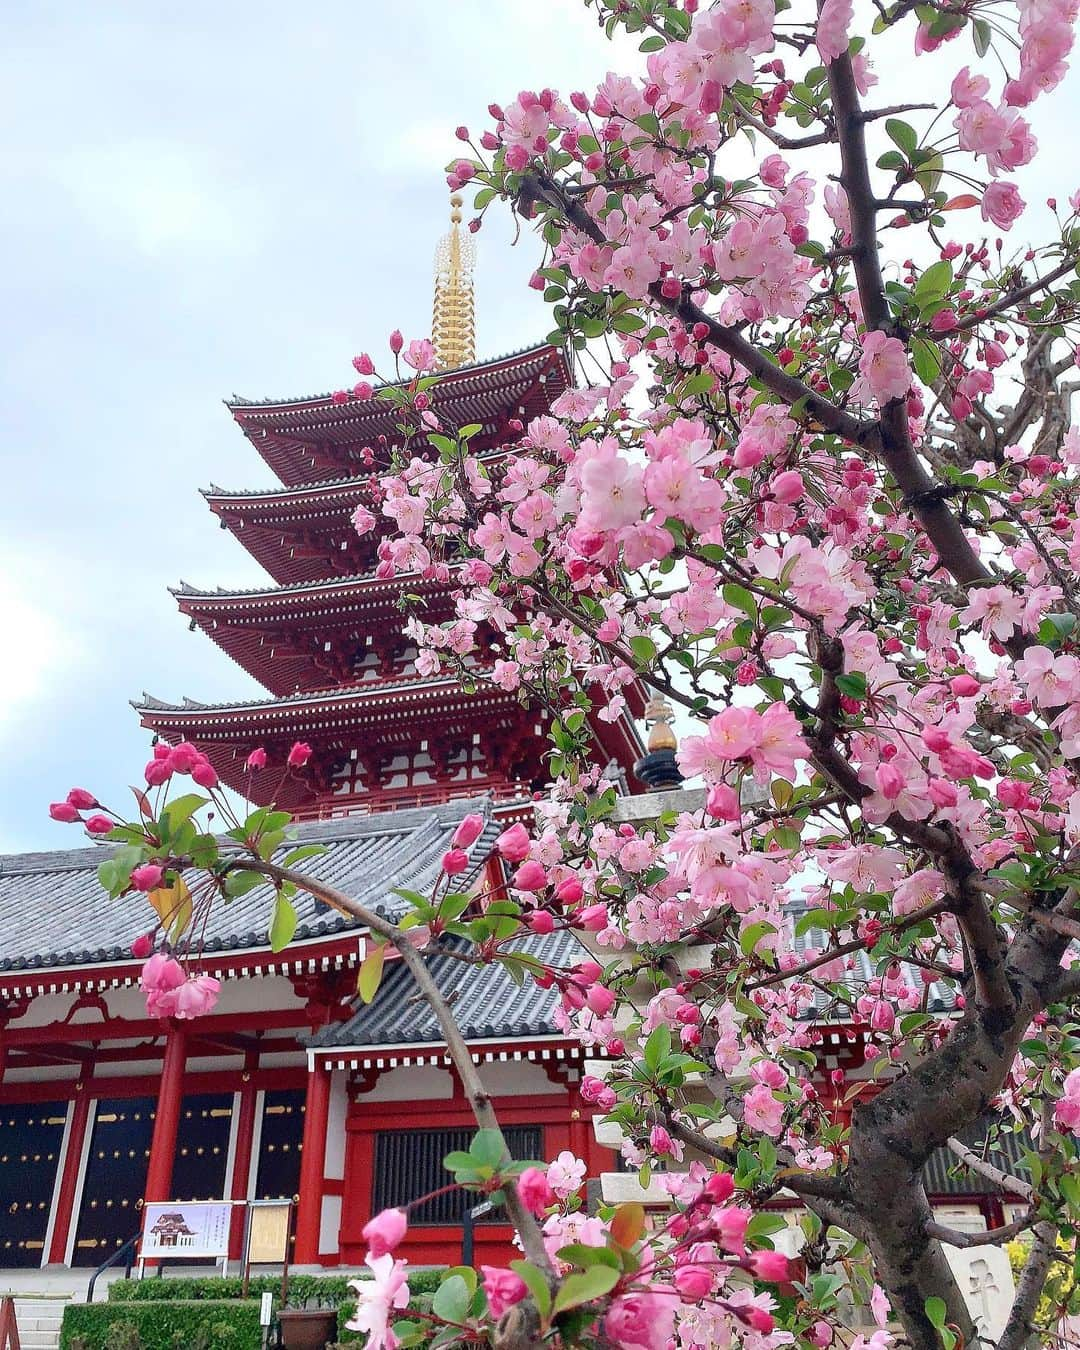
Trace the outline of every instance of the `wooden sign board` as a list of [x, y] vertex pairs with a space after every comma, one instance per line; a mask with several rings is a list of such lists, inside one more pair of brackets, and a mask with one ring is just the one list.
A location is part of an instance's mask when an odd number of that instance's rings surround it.
[[287, 1260], [291, 1204], [287, 1201], [280, 1204], [253, 1204], [250, 1210], [248, 1247], [246, 1257], [248, 1265], [281, 1264]]

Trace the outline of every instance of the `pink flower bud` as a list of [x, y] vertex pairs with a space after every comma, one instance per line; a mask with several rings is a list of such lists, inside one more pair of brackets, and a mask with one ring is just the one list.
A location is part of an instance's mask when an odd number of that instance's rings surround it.
[[592, 1012], [601, 1017], [606, 1016], [610, 1011], [616, 1000], [616, 996], [614, 992], [605, 986], [597, 984], [591, 987], [586, 996], [586, 1003]]
[[703, 1266], [690, 1264], [677, 1268], [672, 1279], [675, 1288], [684, 1299], [690, 1302], [696, 1302], [707, 1297], [713, 1290], [714, 1278], [709, 1269]]
[[218, 784], [218, 775], [208, 760], [204, 760], [193, 768], [191, 776], [194, 783], [208, 790], [215, 788]]
[[564, 904], [574, 905], [580, 902], [584, 895], [584, 891], [580, 881], [575, 877], [570, 877], [565, 879], [560, 883], [555, 892], [556, 898]]
[[554, 931], [555, 926], [554, 919], [550, 912], [545, 910], [535, 910], [530, 913], [526, 921], [527, 925], [532, 932], [541, 935], [547, 935]]
[[292, 746], [287, 757], [287, 765], [291, 768], [299, 768], [305, 766], [312, 754], [312, 748], [308, 743], [297, 741]]
[[384, 1209], [368, 1221], [362, 1228], [362, 1235], [368, 1246], [370, 1257], [377, 1259], [393, 1251], [404, 1238], [408, 1226], [406, 1212], [399, 1208]]
[[981, 686], [980, 682], [968, 673], [953, 677], [950, 681], [950, 690], [957, 697], [974, 697], [980, 692]]
[[153, 950], [153, 935], [148, 933], [139, 936], [133, 941], [130, 948], [131, 954], [135, 959], [144, 960], [150, 955]]
[[729, 784], [718, 783], [710, 786], [706, 800], [705, 810], [712, 818], [736, 822], [741, 816], [741, 808], [738, 794]]
[[483, 831], [485, 822], [483, 817], [478, 814], [470, 814], [463, 818], [457, 827], [452, 838], [452, 844], [455, 848], [467, 849], [477, 840]]
[[779, 503], [788, 504], [798, 500], [805, 494], [805, 485], [801, 474], [794, 470], [787, 470], [779, 474], [772, 480], [771, 488], [774, 499]]
[[518, 890], [535, 892], [545, 889], [548, 883], [547, 875], [541, 864], [533, 860], [529, 860], [522, 863], [511, 879], [511, 885]]
[[89, 809], [99, 805], [93, 793], [81, 788], [73, 788], [67, 795], [67, 802], [79, 811]]
[[523, 1204], [536, 1217], [543, 1217], [546, 1210], [554, 1201], [554, 1194], [547, 1179], [546, 1171], [535, 1167], [529, 1167], [523, 1171], [517, 1179], [517, 1190]]
[[778, 1282], [788, 1279], [790, 1272], [790, 1263], [787, 1257], [780, 1252], [769, 1250], [760, 1250], [751, 1254], [749, 1258], [749, 1265], [754, 1274], [760, 1279], [772, 1282]]
[[50, 803], [49, 814], [52, 819], [62, 823], [74, 823], [80, 819], [79, 811], [68, 801]]
[[528, 1289], [523, 1279], [511, 1270], [482, 1265], [481, 1270], [483, 1287], [491, 1316], [498, 1321], [509, 1308], [519, 1302], [526, 1296]]
[[352, 361], [353, 366], [358, 374], [366, 376], [374, 373], [374, 365], [370, 356], [366, 352], [354, 357]]
[[735, 1187], [733, 1177], [729, 1172], [718, 1172], [713, 1174], [705, 1184], [704, 1193], [712, 1203], [723, 1204], [733, 1195]]
[[463, 849], [456, 848], [448, 851], [444, 854], [441, 862], [442, 870], [448, 876], [458, 875], [466, 871], [469, 865], [468, 856]]
[[574, 916], [574, 923], [587, 931], [599, 932], [608, 926], [608, 912], [605, 904], [598, 903], [586, 907], [576, 912]]
[[160, 885], [163, 877], [163, 869], [160, 865], [153, 863], [145, 863], [133, 869], [130, 880], [133, 887], [138, 891], [147, 892], [157, 889]]
[[496, 840], [496, 848], [501, 856], [509, 862], [520, 862], [527, 858], [531, 845], [528, 832], [523, 824], [517, 823], [502, 833]]
[[955, 786], [944, 779], [935, 778], [928, 781], [927, 790], [931, 800], [938, 809], [954, 807], [958, 801], [958, 796]]
[[168, 759], [164, 757], [154, 757], [145, 767], [144, 774], [148, 785], [152, 787], [162, 785], [172, 777], [173, 769]]
[[265, 749], [261, 748], [257, 748], [248, 755], [245, 765], [246, 771], [251, 772], [265, 768], [267, 763], [267, 753]]
[[85, 826], [87, 832], [97, 835], [101, 835], [108, 834], [114, 827], [115, 822], [108, 817], [100, 814], [95, 814], [86, 819]]
[[389, 337], [389, 344], [391, 352], [396, 356], [402, 351], [404, 344], [403, 334], [398, 330], [394, 330]]

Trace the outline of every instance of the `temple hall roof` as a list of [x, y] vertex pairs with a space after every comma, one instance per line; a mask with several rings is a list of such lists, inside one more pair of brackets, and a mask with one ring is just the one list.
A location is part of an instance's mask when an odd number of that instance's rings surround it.
[[[557, 1001], [551, 990], [541, 989], [528, 975], [519, 987], [501, 965], [471, 966], [444, 954], [429, 957], [428, 966], [441, 992], [451, 998], [454, 1017], [467, 1040], [497, 1039], [560, 1034], [552, 1018]], [[387, 972], [374, 1002], [359, 1008], [350, 1020], [327, 1026], [307, 1040], [310, 1047], [320, 1050], [342, 1047], [357, 1048], [380, 1045], [441, 1043], [443, 1038], [433, 1011], [417, 994], [416, 986], [404, 965], [397, 964]], [[514, 947], [548, 964], [573, 965], [589, 955], [575, 935], [559, 932], [546, 937], [530, 936]]]
[[[111, 845], [93, 845], [73, 850], [0, 856], [0, 973], [130, 960], [130, 941], [150, 926], [151, 910], [138, 894], [113, 901], [97, 882], [96, 868], [115, 851]], [[441, 873], [441, 858], [460, 819], [471, 811], [488, 815], [489, 825], [470, 851], [475, 870], [462, 876], [462, 884], [470, 884], [500, 828], [491, 818], [488, 798], [474, 799], [371, 816], [347, 816], [332, 821], [295, 825], [281, 856], [298, 843], [324, 842], [327, 851], [304, 862], [304, 869], [388, 917], [401, 912], [404, 903], [391, 893], [396, 886], [426, 892]], [[213, 907], [205, 932], [204, 951], [218, 953], [265, 948], [273, 892], [267, 885]], [[328, 936], [356, 925], [301, 891], [294, 900], [299, 916], [296, 940]]]

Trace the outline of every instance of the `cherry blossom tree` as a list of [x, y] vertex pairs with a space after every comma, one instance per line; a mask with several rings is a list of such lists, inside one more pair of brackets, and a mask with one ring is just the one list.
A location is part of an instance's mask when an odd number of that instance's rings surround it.
[[[402, 957], [433, 1006], [481, 1127], [471, 1150], [447, 1160], [459, 1185], [504, 1201], [523, 1248], [512, 1269], [452, 1273], [425, 1319], [403, 1313], [402, 1213], [376, 1216], [359, 1321], [373, 1346], [490, 1338], [497, 1346], [890, 1346], [897, 1322], [913, 1350], [975, 1345], [977, 1335], [944, 1249], [1027, 1237], [1029, 1251], [999, 1350], [1043, 1342], [1034, 1320], [1041, 1293], [1069, 1255], [1080, 1208], [1080, 963], [1080, 660], [1077, 656], [1080, 434], [1070, 425], [1080, 288], [1080, 194], [1050, 205], [1046, 241], [1014, 245], [1029, 214], [1013, 176], [1037, 156], [1026, 110], [1065, 79], [1077, 7], [1073, 0], [852, 1], [592, 0], [610, 36], [640, 45], [635, 75], [610, 74], [593, 93], [524, 92], [499, 107], [449, 170], [452, 188], [475, 190], [477, 217], [508, 207], [544, 250], [536, 274], [579, 382], [493, 456], [470, 452], [475, 429], [440, 424], [431, 344], [391, 338], [392, 369], [357, 356], [362, 381], [339, 399], [394, 398], [408, 433], [403, 450], [371, 447], [369, 500], [355, 526], [380, 533], [380, 575], [422, 573], [455, 588], [456, 616], [442, 625], [408, 617], [421, 668], [520, 691], [551, 718], [551, 788], [532, 831], [516, 824], [497, 841], [509, 881], [498, 893], [459, 894], [480, 827], [464, 823], [434, 895], [406, 895], [406, 917], [392, 924], [306, 874], [286, 845], [286, 814], [260, 807], [221, 839], [194, 823], [201, 797], [165, 798], [176, 775], [190, 774], [227, 813], [212, 769], [192, 746], [157, 747], [134, 823], [77, 792], [53, 811], [124, 845], [101, 869], [112, 893], [148, 892], [162, 922], [141, 944], [149, 1002], [179, 1017], [205, 1011], [217, 992], [199, 972], [192, 911], [271, 878], [277, 889], [272, 940], [288, 942], [292, 893], [300, 886], [355, 917]], [[621, 1126], [625, 1159], [646, 1174], [664, 1165], [673, 1212], [650, 1232], [632, 1204], [585, 1217], [574, 1158], [512, 1164], [487, 1097], [424, 957], [450, 937], [462, 962], [496, 963], [558, 992], [560, 1022], [608, 1064], [583, 1090], [599, 1115]], [[707, 787], [703, 807], [664, 815], [644, 829], [613, 821], [617, 793], [597, 768], [589, 718], [620, 718], [631, 684], [671, 700], [687, 717], [678, 766]], [[984, 1235], [954, 1233], [933, 1217], [921, 1172], [941, 1147], [1026, 1204], [1016, 1221]], [[874, 95], [876, 54], [908, 53], [942, 98], [886, 107]], [[820, 1022], [831, 1018], [862, 1029], [867, 1070], [854, 1082], [819, 1067]], [[793, 1267], [771, 1247], [782, 1193], [803, 1205], [801, 1260]], [[567, 968], [523, 951], [523, 935], [578, 934], [582, 960]], [[844, 1291], [872, 1307], [879, 1330], [843, 1339]], [[1026, 1125], [1035, 1141], [1014, 1164], [1002, 1141]], [[362, 996], [375, 996], [383, 949], [361, 975]], [[983, 1121], [990, 1133], [978, 1152], [957, 1138]]]

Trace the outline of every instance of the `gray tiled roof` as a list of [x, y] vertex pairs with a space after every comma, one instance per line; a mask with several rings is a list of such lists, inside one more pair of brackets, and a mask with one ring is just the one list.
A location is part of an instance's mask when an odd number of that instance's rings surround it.
[[[853, 961], [852, 968], [845, 971], [840, 982], [857, 996], [865, 992], [866, 986], [879, 972], [865, 950], [860, 950], [843, 959]], [[803, 905], [794, 904], [785, 908], [785, 916], [791, 925], [791, 942], [795, 953], [801, 956], [808, 948], [825, 949], [827, 935], [816, 928], [797, 935], [794, 930], [797, 923], [808, 911]], [[839, 1004], [821, 989], [815, 992], [813, 1009], [806, 1013], [806, 1018], [846, 1021], [847, 1010], [845, 1005]], [[955, 1006], [955, 990], [944, 981], [935, 981], [929, 988], [926, 1011], [932, 1013], [951, 1011]], [[902, 968], [908, 983], [921, 988], [921, 978], [917, 969], [904, 961]]]
[[[92, 846], [69, 851], [0, 856], [0, 971], [47, 968], [128, 959], [131, 940], [149, 926], [149, 910], [140, 897], [112, 900], [97, 882], [96, 867], [114, 851], [107, 846]], [[325, 842], [327, 852], [304, 861], [303, 868], [384, 915], [399, 911], [403, 903], [390, 892], [398, 885], [423, 892], [433, 884], [454, 828], [464, 815], [475, 811], [487, 815], [489, 824], [470, 852], [476, 866], [487, 854], [500, 827], [491, 819], [488, 798], [454, 801], [444, 805], [298, 825], [292, 829], [290, 848], [301, 842]], [[219, 952], [265, 947], [272, 891], [267, 885], [225, 903], [215, 903], [205, 931], [204, 950]], [[350, 927], [350, 921], [301, 892], [294, 901], [299, 914], [297, 939], [324, 936]]]
[[[444, 996], [451, 996], [454, 1018], [467, 1040], [500, 1039], [559, 1034], [551, 1017], [559, 999], [556, 989], [541, 989], [529, 975], [519, 988], [501, 965], [470, 966], [443, 954], [429, 958], [429, 967]], [[372, 1004], [360, 1007], [350, 1020], [322, 1029], [307, 1041], [311, 1047], [321, 1049], [340, 1047], [358, 1048], [379, 1045], [441, 1043], [443, 1038], [432, 1009], [421, 999], [411, 975], [400, 962], [389, 969]], [[516, 944], [516, 949], [554, 966], [575, 964], [589, 955], [574, 934], [556, 933], [546, 937], [531, 936]]]
[[[991, 1112], [957, 1135], [960, 1141], [1001, 1171], [1030, 1182], [1030, 1174], [1026, 1172], [1023, 1162], [1024, 1154], [1036, 1150], [1036, 1144], [1027, 1126], [1016, 1127], [1015, 1122]], [[966, 1167], [950, 1149], [936, 1149], [922, 1170], [923, 1183], [931, 1196], [1001, 1195], [1002, 1188]], [[986, 1141], [994, 1124], [1005, 1125], [996, 1134], [993, 1147], [989, 1148]]]

